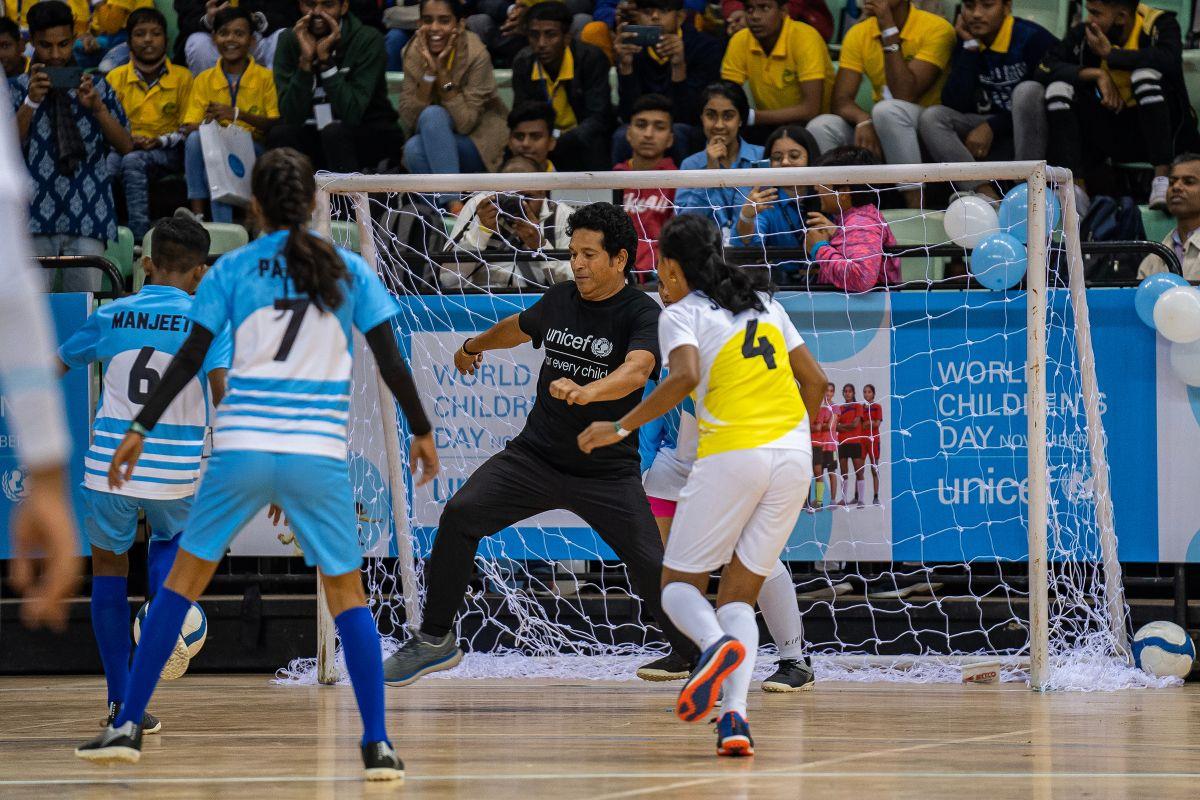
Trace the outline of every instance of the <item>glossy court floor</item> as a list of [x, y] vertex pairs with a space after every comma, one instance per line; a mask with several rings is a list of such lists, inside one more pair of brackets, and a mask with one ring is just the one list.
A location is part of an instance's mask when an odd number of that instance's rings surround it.
[[678, 723], [670, 712], [676, 684], [429, 680], [387, 693], [390, 729], [409, 771], [402, 785], [360, 783], [357, 747], [360, 729], [350, 687], [276, 687], [264, 676], [190, 676], [163, 686], [151, 709], [163, 718], [163, 734], [148, 738], [137, 766], [95, 766], [73, 758], [72, 747], [97, 733], [104, 690], [100, 678], [0, 677], [0, 798], [270, 798], [411, 798], [616, 800], [620, 798], [818, 798], [822, 800], [893, 798], [1195, 798], [1200, 790], [1200, 687], [1105, 694], [1035, 694], [1018, 685], [962, 686], [826, 683], [800, 695], [751, 694], [750, 715], [759, 755], [738, 761], [715, 758], [710, 725]]

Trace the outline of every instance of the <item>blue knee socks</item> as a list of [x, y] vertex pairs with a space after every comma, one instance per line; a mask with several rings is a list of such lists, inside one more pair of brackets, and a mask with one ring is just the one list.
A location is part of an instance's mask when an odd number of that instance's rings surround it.
[[190, 600], [166, 587], [162, 587], [152, 604], [141, 628], [140, 644], [135, 655], [124, 694], [124, 702], [115, 724], [119, 727], [130, 720], [140, 724], [163, 667], [172, 653], [179, 636], [184, 619], [191, 605]]
[[384, 690], [381, 647], [378, 632], [374, 621], [366, 607], [360, 606], [342, 612], [334, 620], [341, 640], [346, 664], [364, 727], [363, 744], [389, 740], [386, 732]]
[[148, 548], [147, 563], [147, 573], [148, 579], [147, 598], [151, 599], [158, 593], [173, 565], [179, 546], [181, 533], [177, 533], [172, 539], [164, 541], [151, 541]]
[[91, 609], [92, 624], [107, 682], [108, 702], [122, 702], [129, 673], [129, 660], [131, 651], [130, 620], [126, 578], [113, 576], [94, 576], [92, 580]]

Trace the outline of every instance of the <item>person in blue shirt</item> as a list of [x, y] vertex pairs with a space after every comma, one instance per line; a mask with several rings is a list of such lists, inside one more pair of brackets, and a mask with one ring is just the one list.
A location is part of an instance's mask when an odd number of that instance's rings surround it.
[[[720, 80], [708, 85], [702, 93], [701, 121], [706, 142], [706, 149], [685, 158], [679, 168], [683, 170], [698, 169], [752, 168], [763, 159], [763, 147], [746, 142], [740, 135], [741, 128], [749, 124], [750, 115], [747, 98], [741, 86], [730, 81]], [[681, 188], [676, 192], [675, 203], [678, 213], [694, 213], [707, 215], [714, 219], [724, 233], [734, 225], [738, 214], [749, 193], [750, 188], [714, 188]]]
[[[958, 36], [939, 104], [922, 110], [918, 126], [920, 137], [935, 162], [958, 162], [1014, 160], [1040, 160], [1046, 156], [1047, 130], [1043, 87], [1034, 80], [1036, 70], [1046, 53], [1058, 42], [1052, 33], [1036, 23], [1012, 16], [1012, 0], [964, 0], [954, 28]], [[958, 189], [975, 190], [978, 181], [956, 182]]]
[[305, 230], [315, 205], [314, 169], [308, 158], [292, 148], [279, 148], [259, 158], [252, 173], [252, 211], [267, 233], [251, 244], [224, 255], [200, 284], [190, 315], [191, 332], [117, 448], [108, 469], [108, 483], [117, 488], [138, 477], [142, 452], [159, 436], [156, 428], [172, 400], [187, 386], [204, 361], [217, 332], [230, 325], [234, 343], [229, 390], [217, 414], [213, 450], [172, 569], [147, 615], [118, 717], [99, 737], [75, 750], [78, 757], [97, 762], [136, 762], [140, 757], [143, 713], [189, 608], [207, 586], [230, 542], [253, 516], [270, 504], [275, 517], [284, 512], [308, 564], [318, 567], [364, 726], [361, 750], [366, 780], [394, 780], [403, 777], [403, 765], [390, 743], [386, 729], [381, 645], [375, 623], [366, 605], [360, 574], [362, 555], [347, 457], [354, 328], [363, 332], [386, 385], [396, 397], [414, 435], [410, 445], [410, 464], [417, 487], [430, 482], [439, 470], [431, 429], [409, 370], [398, 350], [392, 321], [400, 307], [366, 261]]
[[[91, 603], [92, 623], [108, 684], [108, 724], [114, 720], [123, 700], [131, 650], [127, 582], [129, 564], [128, 553], [135, 540], [139, 511], [144, 512], [150, 529], [147, 597], [155, 597], [173, 561], [195, 491], [208, 424], [209, 386], [214, 405], [222, 399], [230, 354], [229, 336], [220, 337], [203, 364], [207, 381], [193, 378], [164, 413], [164, 422], [145, 446], [147, 457], [137, 478], [114, 490], [106, 479], [113, 452], [167, 365], [189, 335], [192, 295], [205, 273], [210, 235], [193, 220], [170, 218], [157, 223], [151, 235], [151, 257], [143, 260], [149, 282], [137, 294], [101, 307], [58, 350], [65, 368], [81, 368], [98, 361], [103, 365], [104, 380], [84, 469], [84, 528], [92, 550], [93, 573]], [[187, 668], [188, 650], [177, 644], [163, 677], [178, 678]], [[157, 733], [162, 725], [148, 713], [142, 719], [144, 733]]]
[[[757, 186], [752, 189], [740, 210], [732, 233], [730, 245], [737, 246], [804, 248], [806, 228], [806, 201], [816, 200], [811, 187], [793, 185], [784, 187]], [[820, 156], [820, 150], [813, 137], [802, 124], [790, 124], [778, 127], [767, 139], [765, 149], [771, 168], [794, 167], [807, 167]]]

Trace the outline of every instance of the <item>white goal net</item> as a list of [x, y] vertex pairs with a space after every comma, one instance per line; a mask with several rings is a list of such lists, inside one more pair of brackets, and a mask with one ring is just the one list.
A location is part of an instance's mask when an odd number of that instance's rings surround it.
[[[855, 293], [832, 286], [821, 263], [810, 263], [801, 225], [764, 238], [731, 236], [726, 258], [749, 269], [768, 270], [780, 286], [778, 296], [834, 384], [833, 413], [854, 407], [866, 423], [837, 441], [825, 462], [782, 558], [791, 569], [817, 679], [960, 681], [966, 667], [993, 663], [1004, 680], [1025, 680], [1038, 689], [1111, 689], [1153, 682], [1129, 665], [1127, 625], [1105, 449], [1105, 387], [1097, 384], [1075, 206], [1068, 174], [1035, 162], [638, 173], [321, 177], [317, 225], [373, 263], [402, 303], [396, 331], [432, 420], [443, 471], [430, 487], [415, 489], [408, 478], [405, 425], [365, 357], [357, 360], [351, 444], [371, 602], [389, 653], [420, 615], [423, 567], [444, 504], [479, 465], [520, 431], [533, 401], [542, 352], [528, 346], [489, 354], [476, 377], [458, 376], [451, 357], [464, 338], [534, 303], [548, 284], [570, 277], [563, 227], [572, 207], [614, 199], [636, 213], [678, 207], [735, 225], [750, 187], [775, 186], [800, 220], [826, 196], [856, 188], [854, 205], [879, 207], [896, 242], [885, 246], [883, 230], [855, 231], [843, 254], [852, 270], [876, 270], [889, 285]], [[469, 656], [451, 676], [631, 677], [635, 665], [665, 651], [665, 643], [612, 553], [577, 517], [552, 511], [485, 538], [456, 627]], [[981, 256], [953, 246], [942, 218], [955, 182], [1028, 187], [1027, 230], [999, 230], [1024, 241], [1008, 269], [1027, 259], [1025, 278], [1011, 289], [983, 289], [965, 274], [982, 271]], [[331, 632], [326, 631], [319, 672], [326, 681], [338, 677]], [[280, 671], [284, 680], [316, 680], [315, 662], [308, 659]], [[638, 283], [653, 292], [654, 273], [638, 272]], [[774, 651], [766, 644], [759, 665], [769, 669]], [[468, 204], [457, 223], [446, 208]], [[904, 207], [916, 191], [925, 210]]]

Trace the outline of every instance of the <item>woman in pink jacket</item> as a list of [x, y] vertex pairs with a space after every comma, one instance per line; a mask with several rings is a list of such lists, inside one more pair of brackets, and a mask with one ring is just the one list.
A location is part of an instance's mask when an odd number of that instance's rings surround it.
[[[876, 191], [868, 186], [839, 185], [830, 187], [819, 186], [822, 213], [809, 213], [805, 244], [811, 262], [819, 268], [818, 281], [832, 284], [848, 292], [865, 292], [878, 285], [887, 286], [901, 283], [900, 262], [897, 257], [885, 255], [883, 247], [897, 242], [875, 203]], [[856, 147], [839, 147], [819, 158], [815, 166], [865, 166], [879, 163], [869, 151]]]

